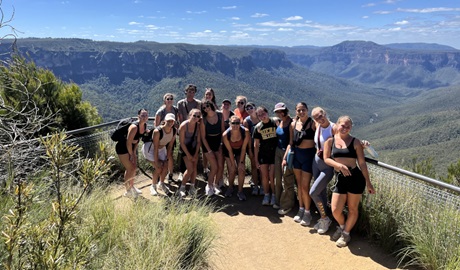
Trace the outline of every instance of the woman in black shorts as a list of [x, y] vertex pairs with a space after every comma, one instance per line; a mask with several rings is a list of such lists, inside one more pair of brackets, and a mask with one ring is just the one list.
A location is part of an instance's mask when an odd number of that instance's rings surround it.
[[144, 109], [138, 110], [138, 121], [130, 125], [127, 135], [125, 140], [118, 141], [116, 145], [116, 152], [118, 156], [120, 161], [123, 165], [125, 169], [124, 178], [125, 185], [126, 189], [124, 196], [128, 196], [135, 197], [142, 192], [134, 186], [134, 179], [136, 174], [137, 164], [137, 149], [140, 138], [147, 132], [148, 111]]
[[[261, 205], [274, 205], [276, 200], [275, 193], [274, 179], [275, 163], [275, 153], [278, 142], [276, 131], [277, 127], [275, 121], [268, 116], [268, 111], [264, 106], [260, 106], [255, 110], [260, 121], [255, 127], [253, 135], [254, 141], [254, 154], [257, 168], [260, 170], [261, 178], [264, 193], [264, 198]], [[270, 198], [270, 188], [272, 193]]]
[[[336, 220], [339, 224], [337, 230], [332, 237], [338, 247], [345, 247], [351, 239], [350, 232], [358, 218], [358, 208], [362, 194], [367, 187], [369, 193], [374, 194], [375, 191], [370, 181], [367, 165], [364, 156], [363, 147], [360, 140], [351, 136], [350, 133], [352, 126], [352, 119], [348, 116], [340, 116], [336, 124], [337, 128], [336, 134], [325, 142], [324, 149], [324, 160], [326, 164], [334, 168], [337, 175], [337, 181], [334, 188], [331, 203], [333, 215]], [[346, 203], [348, 207], [348, 213], [346, 221], [343, 212]]]
[[217, 185], [218, 181], [217, 176], [222, 174], [223, 166], [222, 141], [222, 135], [224, 131], [224, 123], [222, 113], [217, 111], [215, 105], [212, 101], [208, 100], [202, 103], [202, 109], [203, 119], [201, 123], [201, 135], [203, 150], [207, 158], [210, 165], [210, 171], [207, 178], [208, 183], [205, 190], [207, 196], [217, 195], [221, 192]]
[[189, 192], [190, 195], [196, 195], [195, 183], [197, 174], [197, 165], [198, 161], [199, 149], [201, 145], [200, 130], [201, 113], [199, 109], [192, 109], [189, 113], [189, 119], [182, 122], [179, 128], [179, 140], [180, 150], [179, 154], [185, 163], [186, 169], [183, 175], [181, 185], [178, 191], [181, 196], [185, 196], [185, 188], [188, 180], [190, 179], [191, 185]]
[[226, 197], [231, 197], [233, 192], [234, 179], [236, 174], [238, 174], [238, 191], [237, 195], [240, 201], [246, 200], [246, 196], [243, 192], [243, 188], [245, 175], [245, 159], [246, 151], [248, 144], [251, 139], [250, 137], [249, 130], [243, 126], [242, 127], [241, 120], [235, 115], [230, 118], [230, 127], [224, 132], [223, 137], [223, 142], [227, 150], [223, 152], [226, 160], [229, 171], [229, 186], [225, 194]]

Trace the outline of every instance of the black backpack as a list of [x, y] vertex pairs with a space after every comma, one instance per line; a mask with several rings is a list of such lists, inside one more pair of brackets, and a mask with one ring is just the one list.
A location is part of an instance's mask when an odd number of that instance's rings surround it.
[[[159, 139], [160, 141], [163, 137], [163, 129], [159, 126], [154, 129], [152, 129], [148, 132], [143, 135], [142, 140], [144, 143], [148, 142], [152, 142], [153, 140], [153, 133], [155, 129], [158, 129], [160, 133], [160, 137]], [[177, 135], [176, 134], [176, 129], [177, 128], [173, 127], [173, 136]]]
[[111, 135], [111, 139], [116, 142], [126, 140], [127, 138], [128, 130], [131, 124], [135, 124], [137, 123], [137, 119], [129, 118], [125, 118], [127, 119], [122, 119], [118, 124], [116, 128]]

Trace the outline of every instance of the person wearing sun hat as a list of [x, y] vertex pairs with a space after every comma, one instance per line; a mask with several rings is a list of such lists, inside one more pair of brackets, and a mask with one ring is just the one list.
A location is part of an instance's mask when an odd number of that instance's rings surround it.
[[276, 104], [273, 111], [281, 120], [276, 130], [276, 134], [278, 139], [278, 143], [275, 154], [275, 203], [272, 208], [279, 209], [278, 214], [284, 215], [291, 211], [295, 203], [295, 189], [294, 191], [295, 180], [292, 168], [283, 168], [282, 163], [285, 152], [290, 140], [290, 126], [292, 122], [292, 119], [289, 114], [289, 110], [285, 103], [280, 102]]

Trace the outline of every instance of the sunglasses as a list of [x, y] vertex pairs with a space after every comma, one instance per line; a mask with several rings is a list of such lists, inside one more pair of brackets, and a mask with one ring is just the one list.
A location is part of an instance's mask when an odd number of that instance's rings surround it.
[[173, 98], [166, 98], [167, 101], [175, 100]]
[[251, 106], [249, 106], [245, 108], [247, 109], [245, 110], [253, 110], [255, 108]]
[[200, 119], [201, 117], [201, 115], [193, 115], [194, 118], [196, 118]]
[[238, 104], [243, 105], [246, 103], [242, 101], [239, 101]]
[[240, 122], [238, 121], [236, 122], [232, 122], [229, 124], [236, 125], [240, 125]]
[[210, 105], [206, 105], [201, 108], [204, 110], [207, 108], [210, 108]]

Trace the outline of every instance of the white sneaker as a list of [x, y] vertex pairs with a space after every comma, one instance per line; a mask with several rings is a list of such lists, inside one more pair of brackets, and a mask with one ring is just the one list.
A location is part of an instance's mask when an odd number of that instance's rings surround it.
[[273, 208], [276, 209], [280, 209], [280, 206], [279, 205], [275, 203], [274, 205], [273, 203]]
[[310, 213], [311, 212], [304, 212], [304, 214], [300, 223], [300, 225], [304, 226], [308, 226], [311, 222], [312, 217]]
[[137, 198], [138, 195], [137, 192], [133, 189], [131, 189], [127, 191], [122, 195], [125, 197], [132, 198], [136, 199], [134, 198]]
[[298, 223], [301, 222], [302, 219], [304, 214], [304, 210], [303, 209], [299, 209], [299, 210], [296, 215], [293, 219], [294, 221]]
[[318, 222], [315, 226], [314, 228], [317, 230], [318, 234], [325, 234], [327, 232], [332, 221], [327, 217], [324, 219], [322, 218], [318, 220]]
[[209, 197], [213, 195], [214, 195], [214, 187], [209, 185], [208, 183], [205, 188], [205, 195]]
[[142, 194], [142, 191], [134, 186], [133, 187], [134, 191], [138, 194]]
[[152, 196], [157, 196], [158, 194], [158, 193], [154, 184], [153, 183], [150, 187], [150, 192]]
[[194, 185], [191, 185], [189, 191], [189, 195], [194, 196], [198, 195], [197, 194], [197, 191]]
[[179, 173], [178, 180], [178, 181], [182, 182], [183, 178], [183, 174], [181, 173]]
[[214, 194], [217, 195], [218, 195], [222, 192], [220, 188], [216, 186], [214, 186]]
[[280, 209], [278, 212], [278, 214], [282, 215], [286, 215], [288, 213], [292, 210], [292, 208], [288, 208], [286, 209]]

